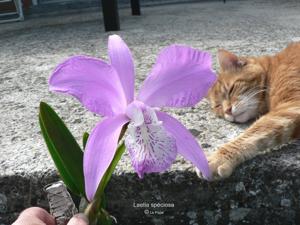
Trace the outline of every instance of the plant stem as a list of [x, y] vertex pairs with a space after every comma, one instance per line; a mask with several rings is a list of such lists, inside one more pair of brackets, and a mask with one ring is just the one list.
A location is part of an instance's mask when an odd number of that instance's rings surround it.
[[97, 200], [94, 200], [90, 203], [88, 205], [84, 212], [84, 213], [87, 217], [89, 221], [89, 225], [93, 225], [96, 224], [97, 220], [97, 216], [100, 208], [100, 199], [95, 199]]

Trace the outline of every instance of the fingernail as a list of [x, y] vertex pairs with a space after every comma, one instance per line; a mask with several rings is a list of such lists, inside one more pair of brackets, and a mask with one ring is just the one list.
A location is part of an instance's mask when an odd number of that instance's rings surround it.
[[73, 217], [77, 218], [82, 220], [88, 224], [89, 222], [88, 218], [82, 213], [77, 213], [79, 214], [75, 214]]

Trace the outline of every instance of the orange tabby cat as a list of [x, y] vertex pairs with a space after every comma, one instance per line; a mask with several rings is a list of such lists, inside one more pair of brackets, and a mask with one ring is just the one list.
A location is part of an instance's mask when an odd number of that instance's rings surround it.
[[210, 168], [215, 179], [228, 177], [239, 164], [257, 155], [260, 151], [300, 138], [300, 42], [291, 44], [281, 52], [273, 56], [249, 57], [239, 57], [225, 50], [219, 50], [218, 55], [220, 69], [218, 80], [209, 92], [208, 97], [213, 110], [218, 116], [222, 117], [231, 122], [243, 123], [249, 120], [259, 118], [243, 133], [235, 139], [230, 142], [225, 144], [208, 157]]

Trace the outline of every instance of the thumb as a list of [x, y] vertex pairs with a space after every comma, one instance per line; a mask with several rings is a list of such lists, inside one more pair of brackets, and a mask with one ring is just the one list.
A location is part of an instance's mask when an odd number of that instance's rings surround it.
[[68, 223], [67, 225], [88, 225], [89, 223], [88, 218], [83, 214], [82, 213], [74, 215]]

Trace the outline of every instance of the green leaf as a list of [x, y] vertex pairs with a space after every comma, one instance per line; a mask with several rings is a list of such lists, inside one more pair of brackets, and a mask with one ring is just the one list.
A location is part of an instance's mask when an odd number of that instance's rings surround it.
[[89, 135], [89, 133], [85, 132], [83, 135], [82, 141], [83, 143], [83, 149], [85, 149], [86, 145]]
[[101, 199], [101, 198], [104, 194], [105, 187], [106, 187], [111, 177], [113, 172], [115, 169], [117, 165], [117, 164], [121, 158], [121, 157], [125, 151], [125, 146], [124, 141], [118, 148], [112, 161], [110, 165], [102, 178], [100, 183], [97, 189], [95, 196], [96, 199]]
[[76, 195], [85, 196], [84, 184], [83, 165], [83, 153], [81, 149], [75, 139], [62, 120], [50, 106], [43, 102], [41, 102], [40, 105], [39, 119], [40, 125], [44, 139], [46, 143], [51, 156], [59, 172], [62, 179], [68, 188]]

